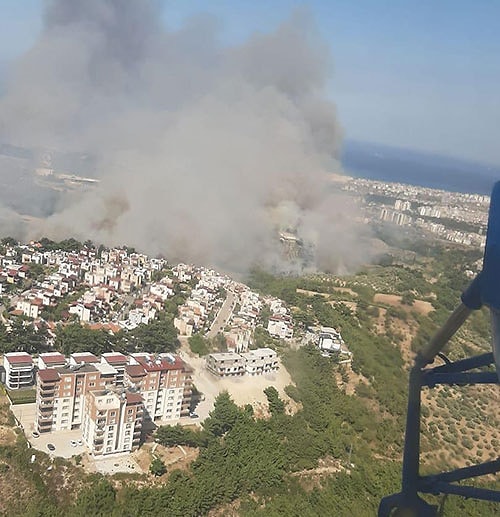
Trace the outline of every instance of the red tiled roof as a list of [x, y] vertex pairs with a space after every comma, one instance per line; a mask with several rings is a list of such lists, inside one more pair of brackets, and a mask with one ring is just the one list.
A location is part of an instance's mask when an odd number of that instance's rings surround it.
[[142, 358], [137, 358], [138, 362], [142, 365], [145, 370], [150, 371], [175, 370], [180, 370], [185, 367], [185, 363], [178, 356], [173, 363], [163, 358], [153, 361], [148, 361], [144, 358], [140, 357]]
[[4, 358], [6, 360], [11, 364], [27, 363], [33, 363], [31, 355], [17, 354], [15, 355], [5, 355]]
[[72, 353], [72, 358], [77, 362], [81, 362], [90, 363], [99, 362], [98, 358], [95, 355], [91, 354], [86, 354], [74, 353], [73, 355]]
[[60, 379], [58, 372], [55, 369], [51, 368], [47, 368], [49, 369], [39, 370], [38, 373], [38, 377], [39, 377], [41, 381], [46, 382], [56, 381]]
[[137, 393], [133, 393], [127, 392], [126, 395], [126, 399], [128, 404], [133, 404], [142, 403], [143, 401], [143, 399], [141, 395]]
[[112, 363], [120, 363], [125, 361], [126, 362], [127, 361], [127, 357], [123, 354], [117, 353], [117, 354], [106, 356], [102, 356], [107, 362]]
[[132, 377], [145, 376], [146, 373], [141, 365], [128, 365], [124, 368], [129, 376]]
[[65, 356], [62, 354], [53, 355], [49, 355], [41, 354], [40, 357], [43, 360], [45, 364], [54, 363], [60, 363], [65, 361]]

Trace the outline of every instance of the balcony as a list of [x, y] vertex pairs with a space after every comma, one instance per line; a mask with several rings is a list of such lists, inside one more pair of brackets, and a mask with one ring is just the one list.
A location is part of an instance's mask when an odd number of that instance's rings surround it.
[[41, 390], [52, 390], [56, 388], [56, 383], [50, 382], [52, 383], [44, 383], [46, 382], [38, 384], [38, 385]]

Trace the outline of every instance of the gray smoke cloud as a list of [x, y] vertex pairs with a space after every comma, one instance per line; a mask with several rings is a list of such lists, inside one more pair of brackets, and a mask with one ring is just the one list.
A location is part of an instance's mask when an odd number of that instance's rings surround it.
[[219, 44], [217, 21], [205, 15], [190, 19], [180, 30], [169, 31], [161, 24], [162, 6], [153, 0], [53, 0], [45, 4], [44, 28], [35, 46], [15, 64], [0, 102], [0, 141], [38, 149], [85, 153], [96, 158], [96, 173], [101, 181], [96, 189], [64, 197], [54, 213], [29, 229], [31, 237], [74, 237], [112, 245], [128, 244], [151, 254], [163, 254], [169, 258], [215, 265], [235, 271], [243, 271], [256, 261], [265, 266], [286, 268], [278, 239], [279, 231], [294, 231], [303, 242], [312, 243], [317, 267], [329, 269], [349, 268], [367, 260], [367, 249], [360, 242], [355, 210], [346, 198], [328, 186], [328, 173], [341, 171], [337, 158], [341, 136], [334, 105], [325, 96], [325, 86], [332, 69], [328, 50], [317, 36], [312, 21], [305, 11], [297, 11], [272, 33], [252, 35], [244, 44], [230, 47]]

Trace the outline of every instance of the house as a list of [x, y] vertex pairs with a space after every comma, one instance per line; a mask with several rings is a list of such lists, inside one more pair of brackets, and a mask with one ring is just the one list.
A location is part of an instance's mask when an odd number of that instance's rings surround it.
[[268, 321], [267, 330], [272, 337], [283, 339], [291, 339], [293, 336], [293, 327], [292, 323], [290, 319], [284, 316], [278, 315], [274, 316], [271, 316]]

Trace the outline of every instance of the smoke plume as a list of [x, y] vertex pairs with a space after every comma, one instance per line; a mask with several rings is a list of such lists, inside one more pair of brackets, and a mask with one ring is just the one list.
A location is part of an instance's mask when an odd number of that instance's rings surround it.
[[332, 69], [328, 50], [317, 36], [310, 18], [302, 11], [296, 12], [272, 33], [252, 35], [244, 44], [230, 47], [219, 44], [217, 23], [208, 16], [193, 17], [180, 30], [168, 31], [162, 24], [162, 6], [154, 0], [52, 0], [46, 4], [43, 30], [34, 47], [13, 66], [0, 105], [0, 142], [31, 148], [93, 156], [98, 187], [62, 198], [54, 213], [29, 230], [32, 237], [48, 236], [57, 239], [72, 236], [110, 245], [127, 244], [153, 254], [241, 271], [256, 262], [269, 267], [284, 267], [278, 235], [280, 231], [294, 232], [305, 243], [311, 243], [319, 268], [349, 267], [365, 259], [349, 201], [328, 185], [328, 173], [341, 170], [337, 159], [341, 135], [334, 106], [325, 95], [325, 85]]

